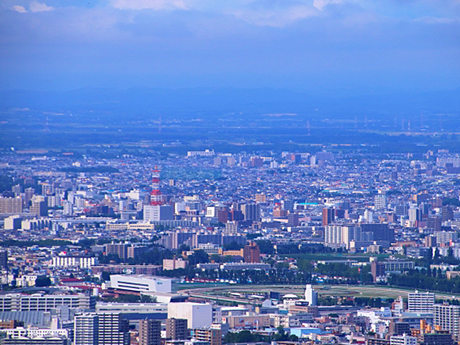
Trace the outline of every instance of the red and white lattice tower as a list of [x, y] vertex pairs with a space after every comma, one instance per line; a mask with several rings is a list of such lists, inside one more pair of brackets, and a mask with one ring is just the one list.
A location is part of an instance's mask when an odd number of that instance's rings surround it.
[[154, 206], [161, 205], [163, 204], [162, 194], [160, 190], [160, 171], [159, 171], [156, 166], [153, 171], [152, 178], [152, 190], [150, 194], [150, 205], [156, 205]]

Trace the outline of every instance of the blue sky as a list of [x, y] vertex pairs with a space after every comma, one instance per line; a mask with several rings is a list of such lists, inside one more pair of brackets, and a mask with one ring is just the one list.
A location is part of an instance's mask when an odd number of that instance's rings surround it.
[[188, 0], [110, 0], [102, 1], [50, 0], [38, 1], [2, 0], [0, 4], [0, 89], [66, 90], [85, 87], [104, 87], [127, 88], [135, 86], [166, 88], [199, 87], [256, 87], [287, 88], [315, 93], [331, 93], [354, 94], [444, 90], [460, 87], [460, 0]]

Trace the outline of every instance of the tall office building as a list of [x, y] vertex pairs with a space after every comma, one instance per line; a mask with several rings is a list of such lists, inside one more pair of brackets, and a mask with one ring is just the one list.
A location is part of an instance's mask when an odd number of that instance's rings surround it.
[[335, 218], [335, 213], [333, 208], [323, 208], [322, 213], [322, 225], [325, 226], [330, 224], [334, 222]]
[[139, 345], [161, 345], [161, 320], [146, 319], [139, 322]]
[[424, 293], [419, 293], [417, 290], [413, 293], [408, 293], [408, 311], [418, 313], [433, 313], [433, 307], [435, 300], [435, 294], [426, 292]]
[[244, 220], [260, 221], [260, 205], [256, 204], [245, 204], [241, 205], [241, 210], [244, 216]]
[[98, 345], [130, 345], [129, 328], [129, 324], [128, 320], [123, 320], [121, 314], [115, 313], [102, 313], [98, 315]]
[[98, 321], [99, 323], [98, 315], [94, 313], [84, 313], [86, 314], [77, 315], [75, 316], [74, 329], [74, 345], [98, 345]]
[[454, 305], [439, 304], [435, 304], [433, 308], [434, 315], [433, 316], [433, 323], [434, 327], [439, 326], [442, 330], [449, 331], [452, 335], [455, 341], [459, 340], [460, 330], [460, 306]]
[[182, 340], [187, 339], [189, 334], [188, 329], [187, 327], [188, 323], [187, 319], [168, 318], [166, 321], [166, 339], [177, 340]]

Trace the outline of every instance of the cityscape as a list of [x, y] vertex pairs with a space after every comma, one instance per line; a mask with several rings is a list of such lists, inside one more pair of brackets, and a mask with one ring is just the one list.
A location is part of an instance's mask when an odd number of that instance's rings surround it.
[[460, 0], [231, 0], [1, 0], [0, 13], [0, 345], [460, 345]]

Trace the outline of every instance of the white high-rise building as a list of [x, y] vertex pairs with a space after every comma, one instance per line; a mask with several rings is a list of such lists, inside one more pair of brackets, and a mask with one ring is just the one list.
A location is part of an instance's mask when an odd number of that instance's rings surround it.
[[169, 205], [148, 205], [144, 206], [144, 221], [153, 221], [168, 220], [172, 220], [174, 219], [173, 212], [173, 207]]
[[435, 327], [438, 326], [443, 330], [448, 331], [453, 335], [454, 340], [458, 340], [460, 333], [460, 306], [456, 305], [435, 304], [433, 307], [434, 316], [433, 314], [433, 324]]
[[307, 284], [306, 286], [305, 293], [305, 300], [308, 301], [310, 307], [311, 306], [315, 306], [317, 305], [318, 293], [315, 291], [313, 289], [311, 284]]
[[426, 292], [424, 293], [419, 293], [417, 290], [413, 293], [408, 293], [408, 312], [425, 313], [433, 313], [433, 306], [435, 302], [435, 294]]

